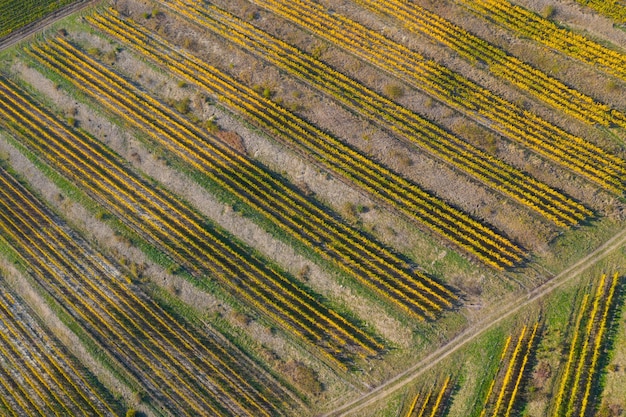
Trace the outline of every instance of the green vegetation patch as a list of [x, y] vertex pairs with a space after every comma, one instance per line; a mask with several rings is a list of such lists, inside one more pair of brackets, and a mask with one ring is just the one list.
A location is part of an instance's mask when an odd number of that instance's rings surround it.
[[14, 31], [59, 9], [77, 0], [0, 0], [0, 33], [0, 38], [6, 36]]

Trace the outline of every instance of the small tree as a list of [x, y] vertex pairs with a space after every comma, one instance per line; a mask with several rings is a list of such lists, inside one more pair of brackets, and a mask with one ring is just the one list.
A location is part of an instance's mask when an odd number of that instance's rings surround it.
[[385, 95], [386, 95], [393, 100], [397, 99], [402, 97], [404, 93], [403, 87], [397, 84], [391, 83], [390, 84], [386, 84], [383, 89]]
[[556, 11], [556, 10], [555, 6], [551, 5], [546, 5], [542, 10], [542, 15], [547, 19], [551, 19], [554, 15]]

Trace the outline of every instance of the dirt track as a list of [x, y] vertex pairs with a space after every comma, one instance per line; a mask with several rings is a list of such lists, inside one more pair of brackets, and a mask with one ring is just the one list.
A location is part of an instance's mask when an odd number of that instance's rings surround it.
[[42, 19], [32, 22], [1, 39], [0, 40], [0, 51], [1, 51], [19, 42], [29, 36], [42, 30], [60, 19], [65, 17], [101, 0], [78, 0], [70, 4], [55, 11]]
[[626, 243], [626, 230], [625, 228], [591, 253], [535, 289], [527, 293], [526, 297], [519, 297], [512, 303], [503, 303], [484, 319], [462, 332], [447, 343], [405, 371], [360, 397], [347, 403], [324, 415], [321, 417], [334, 417], [347, 416], [372, 404], [406, 385], [450, 355], [500, 322], [516, 313], [524, 307], [550, 293], [562, 285], [578, 277], [580, 273]]

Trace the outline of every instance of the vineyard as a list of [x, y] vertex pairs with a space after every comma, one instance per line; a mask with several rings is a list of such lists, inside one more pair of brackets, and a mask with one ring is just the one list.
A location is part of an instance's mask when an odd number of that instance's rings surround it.
[[510, 416], [518, 400], [518, 395], [520, 392], [520, 384], [527, 379], [524, 374], [536, 343], [537, 334], [539, 323], [537, 323], [531, 328], [524, 326], [514, 341], [511, 335], [506, 340], [505, 347], [501, 354], [498, 375], [490, 384], [486, 399], [480, 416]]
[[27, 415], [76, 414], [86, 413], [100, 416], [121, 414], [121, 407], [102, 386], [94, 384], [93, 376], [77, 364], [76, 358], [70, 356], [50, 332], [41, 326], [21, 301], [3, 286], [0, 290], [0, 301], [2, 336], [0, 351], [2, 355], [2, 404], [4, 411], [13, 416]]
[[416, 395], [408, 410], [406, 417], [426, 417], [424, 416], [436, 417], [445, 415], [445, 414], [452, 389], [454, 385], [449, 376], [441, 385], [438, 391], [433, 388], [432, 389]]
[[530, 0], [386, 0], [102, 0], [66, 6], [72, 1], [0, 1], [0, 115], [0, 414], [11, 416], [370, 416], [374, 417], [621, 416], [626, 412], [626, 336], [623, 274], [626, 269], [626, 45], [621, 2], [557, 1], [547, 6]]
[[504, 0], [490, 0], [470, 1], [460, 0], [463, 4], [497, 23], [522, 35], [527, 36], [547, 46], [588, 64], [595, 66], [619, 78], [626, 79], [625, 55], [559, 26], [555, 23], [529, 10]]
[[554, 406], [554, 416], [583, 416], [594, 415], [597, 399], [591, 393], [600, 384], [599, 377], [601, 370], [602, 354], [607, 351], [607, 329], [611, 327], [610, 323], [616, 287], [620, 277], [616, 274], [608, 280], [606, 275], [602, 275], [595, 294], [590, 301], [589, 294], [585, 294], [576, 319], [576, 323], [572, 330], [571, 343], [564, 368], [561, 376]]
[[27, 0], [18, 2], [11, 0], [2, 0], [0, 3], [0, 15], [3, 19], [0, 19], [0, 38], [1, 38], [26, 25], [49, 14], [50, 13], [62, 7], [71, 3], [77, 0]]

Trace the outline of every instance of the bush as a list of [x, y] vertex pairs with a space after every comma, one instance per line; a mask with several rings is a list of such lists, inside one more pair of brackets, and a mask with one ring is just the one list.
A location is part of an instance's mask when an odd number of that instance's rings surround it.
[[176, 110], [182, 114], [186, 114], [189, 112], [190, 108], [189, 103], [190, 105], [190, 99], [188, 98], [184, 98], [176, 103], [175, 106]]
[[402, 97], [404, 93], [403, 87], [397, 84], [388, 84], [386, 85], [385, 85], [383, 90], [384, 94], [390, 98], [390, 99], [394, 100]]
[[542, 10], [542, 15], [547, 19], [551, 19], [554, 15], [556, 11], [556, 10], [555, 6], [551, 5], [546, 5]]

